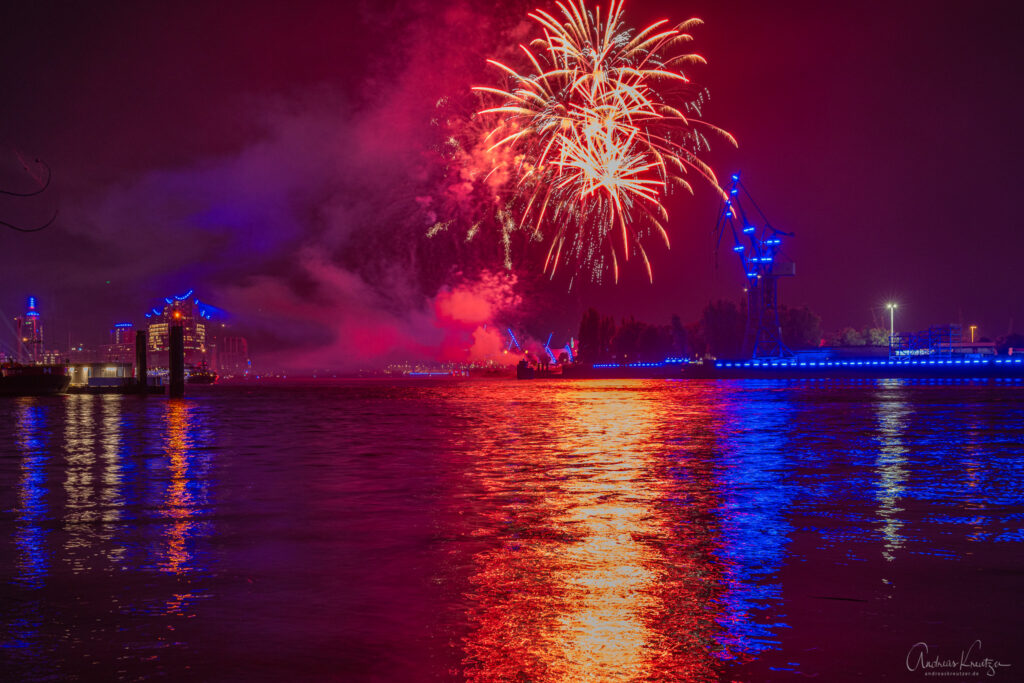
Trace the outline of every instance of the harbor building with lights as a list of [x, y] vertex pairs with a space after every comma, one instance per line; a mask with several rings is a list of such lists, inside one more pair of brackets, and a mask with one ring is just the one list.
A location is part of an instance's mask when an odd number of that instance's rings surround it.
[[192, 295], [194, 291], [190, 290], [183, 295], [164, 298], [163, 308], [153, 308], [146, 316], [148, 322], [147, 345], [147, 360], [150, 368], [163, 368], [167, 366], [170, 341], [170, 330], [172, 326], [180, 326], [183, 330], [185, 361], [186, 365], [196, 366], [209, 360], [208, 356], [210, 351], [207, 334], [207, 326], [210, 319], [210, 313], [199, 300]]
[[16, 361], [24, 363], [39, 363], [44, 361], [43, 333], [42, 322], [37, 305], [37, 299], [33, 296], [28, 296], [26, 304], [26, 310], [24, 314], [15, 318], [16, 338]]
[[135, 327], [133, 323], [127, 322], [114, 323], [110, 333], [110, 343], [102, 346], [100, 350], [101, 361], [112, 363], [122, 363], [135, 364]]

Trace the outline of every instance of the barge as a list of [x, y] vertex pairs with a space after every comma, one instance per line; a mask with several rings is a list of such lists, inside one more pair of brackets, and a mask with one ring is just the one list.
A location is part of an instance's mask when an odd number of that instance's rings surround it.
[[61, 394], [67, 391], [71, 379], [64, 365], [31, 365], [9, 364], [0, 366], [0, 396], [41, 396]]

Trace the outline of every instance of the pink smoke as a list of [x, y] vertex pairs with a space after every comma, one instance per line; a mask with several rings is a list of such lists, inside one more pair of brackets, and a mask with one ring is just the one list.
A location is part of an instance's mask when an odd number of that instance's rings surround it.
[[245, 325], [277, 338], [285, 351], [260, 355], [263, 368], [294, 371], [347, 370], [380, 367], [390, 362], [409, 360], [460, 362], [481, 361], [514, 362], [517, 357], [504, 353], [508, 343], [500, 320], [514, 313], [521, 302], [515, 276], [491, 272], [443, 288], [435, 297], [423, 300], [422, 305], [411, 310], [397, 310], [359, 276], [326, 260], [319, 250], [308, 249], [299, 258], [303, 273], [318, 284], [312, 292], [301, 296], [277, 277], [261, 276], [222, 292], [226, 307], [249, 312]]
[[509, 357], [506, 352], [508, 340], [498, 321], [516, 310], [523, 302], [516, 290], [516, 275], [499, 272], [484, 271], [477, 279], [461, 281], [458, 285], [442, 288], [433, 301], [433, 311], [437, 325], [446, 331], [439, 355], [445, 360], [482, 362], [486, 361], [509, 362]]

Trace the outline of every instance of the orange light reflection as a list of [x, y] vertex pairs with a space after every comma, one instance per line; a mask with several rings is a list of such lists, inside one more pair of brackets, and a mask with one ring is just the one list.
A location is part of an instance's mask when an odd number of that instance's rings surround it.
[[178, 574], [184, 574], [190, 570], [188, 564], [191, 559], [188, 543], [194, 524], [192, 517], [194, 513], [193, 501], [188, 491], [188, 453], [190, 446], [190, 408], [184, 400], [168, 400], [166, 412], [166, 423], [167, 431], [166, 450], [169, 461], [169, 470], [170, 482], [167, 492], [167, 503], [162, 513], [172, 520], [167, 529], [167, 548], [166, 559], [160, 566], [162, 571]]
[[[718, 662], [713, 647], [717, 605], [713, 599], [716, 572], [711, 566], [710, 546], [703, 532], [673, 528], [680, 523], [678, 508], [669, 501], [678, 495], [679, 482], [670, 475], [664, 451], [663, 414], [649, 393], [608, 383], [548, 388], [542, 407], [536, 402], [519, 403], [505, 420], [489, 421], [474, 438], [483, 452], [473, 459], [473, 475], [493, 507], [483, 513], [484, 525], [473, 534], [488, 544], [473, 558], [477, 569], [471, 578], [474, 629], [465, 643], [464, 676], [471, 681], [511, 680], [566, 681], [684, 680], [695, 675], [714, 676]], [[705, 480], [684, 485], [695, 489], [690, 500], [709, 500]], [[538, 448], [537, 443], [550, 444], [551, 434], [558, 434], [557, 448]]]

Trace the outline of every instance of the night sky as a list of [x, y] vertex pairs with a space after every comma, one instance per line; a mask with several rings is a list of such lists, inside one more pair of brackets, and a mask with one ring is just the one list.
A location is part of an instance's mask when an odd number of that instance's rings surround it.
[[[501, 252], [493, 235], [467, 247], [456, 225], [440, 236], [425, 236], [433, 220], [444, 220], [444, 165], [434, 152], [449, 124], [473, 109], [469, 87], [493, 80], [484, 59], [508, 53], [534, 4], [506, 3], [497, 14], [490, 3], [228, 3], [84, 5], [8, 2], [0, 12], [0, 188], [32, 189], [17, 159], [41, 157], [53, 168], [54, 186], [39, 199], [0, 198], [0, 218], [28, 225], [44, 222], [55, 207], [61, 212], [54, 226], [34, 235], [0, 231], [0, 309], [8, 322], [34, 293], [49, 317], [49, 346], [103, 341], [112, 321], [134, 320], [166, 296], [194, 288], [201, 298], [231, 313], [231, 322], [284, 365], [339, 367], [407, 356], [429, 357], [483, 320], [454, 311], [461, 297], [490, 290], [495, 309], [536, 336], [574, 332], [584, 306], [662, 323], [674, 312], [691, 321], [711, 298], [741, 296], [742, 278], [727, 244], [714, 268], [715, 195], [706, 187], [669, 199], [671, 250], [651, 248], [654, 282], [632, 261], [618, 285], [578, 286], [540, 276], [544, 249], [516, 250], [516, 285], [485, 275], [501, 269]], [[888, 323], [884, 302], [898, 300], [897, 328], [909, 330], [947, 323], [977, 324], [986, 337], [1024, 330], [1024, 292], [1018, 272], [1024, 246], [1017, 209], [1023, 111], [1019, 80], [1024, 54], [1017, 18], [1010, 3], [653, 2], [626, 0], [628, 23], [702, 17], [693, 48], [710, 62], [691, 74], [712, 95], [704, 117], [736, 135], [738, 150], [720, 142], [708, 159], [722, 180], [737, 169], [775, 226], [797, 233], [786, 251], [797, 261], [797, 277], [781, 283], [782, 301], [816, 309], [826, 329]]]

